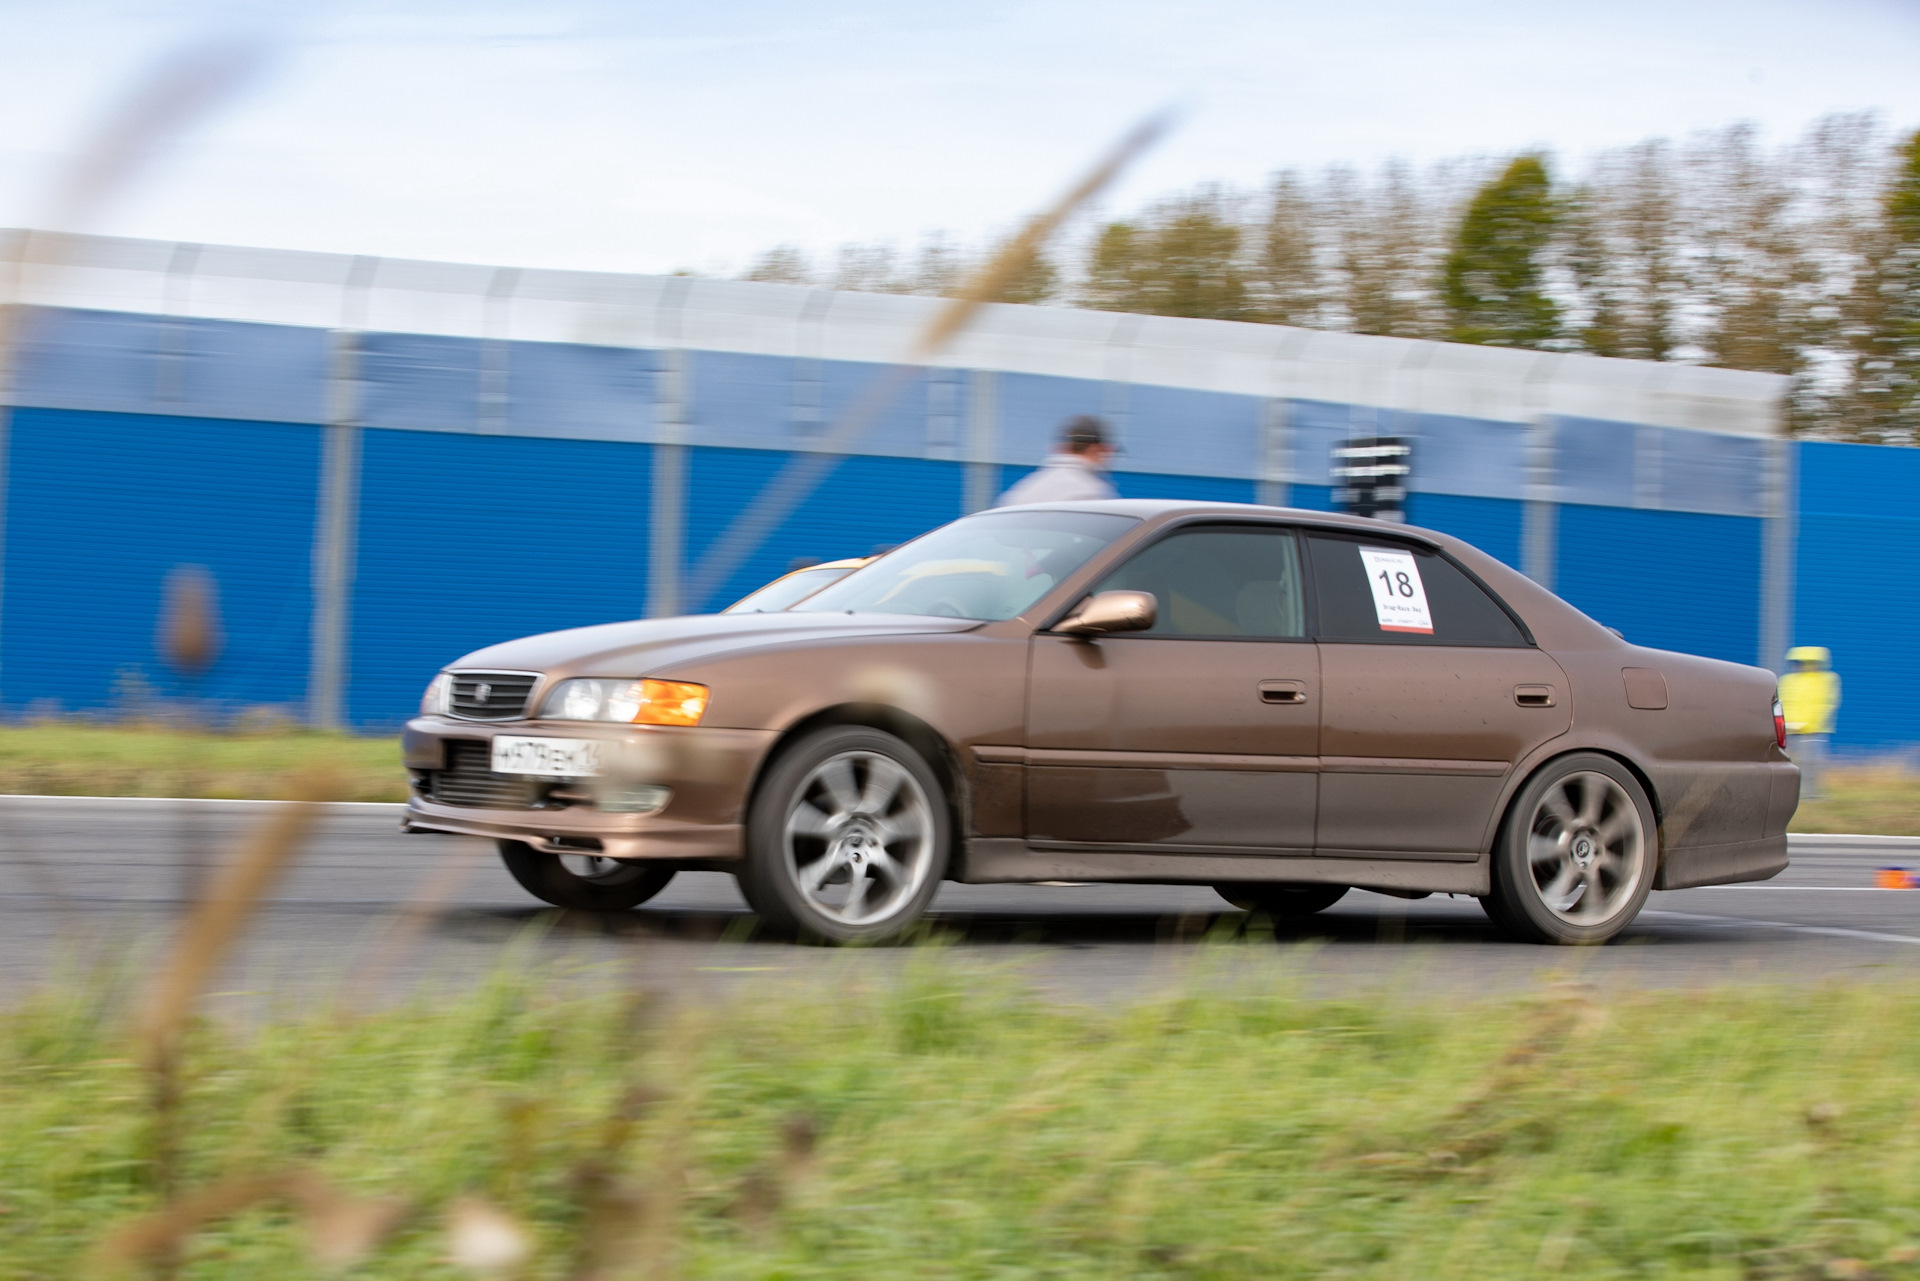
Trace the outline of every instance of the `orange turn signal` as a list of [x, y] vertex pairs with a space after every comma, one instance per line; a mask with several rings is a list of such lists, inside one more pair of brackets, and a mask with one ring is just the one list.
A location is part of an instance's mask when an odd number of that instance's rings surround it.
[[693, 683], [648, 679], [641, 682], [641, 702], [632, 722], [637, 724], [695, 726], [700, 722], [711, 695], [708, 687]]

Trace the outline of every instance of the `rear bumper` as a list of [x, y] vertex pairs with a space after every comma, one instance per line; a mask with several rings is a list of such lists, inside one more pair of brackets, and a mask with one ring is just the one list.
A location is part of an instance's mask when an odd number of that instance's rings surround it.
[[1654, 884], [1656, 891], [1770, 879], [1788, 867], [1787, 837], [1782, 834], [1749, 841], [1669, 850], [1665, 855]]

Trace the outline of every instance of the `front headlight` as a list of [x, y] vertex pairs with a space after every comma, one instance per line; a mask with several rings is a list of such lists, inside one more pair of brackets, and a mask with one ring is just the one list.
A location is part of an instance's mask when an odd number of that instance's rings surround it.
[[693, 726], [699, 723], [709, 699], [709, 688], [699, 684], [649, 679], [641, 680], [573, 679], [558, 684], [543, 702], [542, 718], [658, 725]]
[[442, 672], [432, 680], [423, 695], [420, 706], [420, 715], [445, 715], [448, 710], [452, 679], [450, 673]]

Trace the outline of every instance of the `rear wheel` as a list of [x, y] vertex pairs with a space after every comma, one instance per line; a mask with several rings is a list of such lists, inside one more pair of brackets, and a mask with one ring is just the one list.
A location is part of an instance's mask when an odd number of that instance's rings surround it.
[[621, 861], [588, 854], [551, 854], [536, 849], [524, 842], [504, 840], [497, 843], [504, 863], [516, 881], [536, 897], [552, 905], [573, 910], [612, 912], [628, 910], [654, 897], [670, 882], [678, 869], [649, 862]]
[[1616, 935], [1636, 917], [1650, 891], [1658, 859], [1657, 826], [1647, 794], [1630, 772], [1615, 759], [1595, 754], [1577, 754], [1549, 764], [1524, 787], [1509, 812], [1494, 850], [1491, 895], [1481, 901], [1489, 916], [1506, 931], [1523, 940], [1554, 944], [1598, 944]]
[[930, 767], [912, 747], [893, 735], [868, 727], [842, 726], [822, 730], [792, 745], [770, 768], [749, 812], [746, 859], [738, 876], [744, 897], [765, 922], [777, 930], [833, 942], [874, 941], [897, 936], [921, 915], [937, 890], [948, 863], [949, 821], [943, 793]]
[[1214, 887], [1219, 894], [1235, 907], [1251, 912], [1262, 912], [1275, 919], [1306, 917], [1325, 910], [1347, 894], [1349, 887], [1336, 885], [1252, 882], [1248, 883], [1222, 883]]

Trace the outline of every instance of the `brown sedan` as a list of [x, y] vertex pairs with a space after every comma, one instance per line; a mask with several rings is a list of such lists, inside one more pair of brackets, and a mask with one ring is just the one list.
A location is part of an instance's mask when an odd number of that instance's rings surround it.
[[1233, 904], [1279, 917], [1318, 912], [1355, 886], [1406, 896], [1470, 894], [1514, 936], [1545, 942], [1600, 942], [1624, 928], [1654, 890], [1768, 878], [1783, 869], [1800, 778], [1783, 751], [1773, 675], [1761, 669], [1633, 646], [1494, 558], [1444, 534], [1321, 513], [1225, 504], [1113, 501], [1009, 508], [966, 517], [899, 548], [784, 612], [625, 622], [530, 637], [470, 653], [436, 677], [404, 739], [414, 786], [407, 827], [496, 838], [512, 874], [537, 897], [566, 908], [625, 909], [650, 898], [682, 867], [732, 871], [761, 918], [784, 930], [839, 941], [896, 935], [922, 913], [941, 882], [1115, 881], [1212, 884]]

